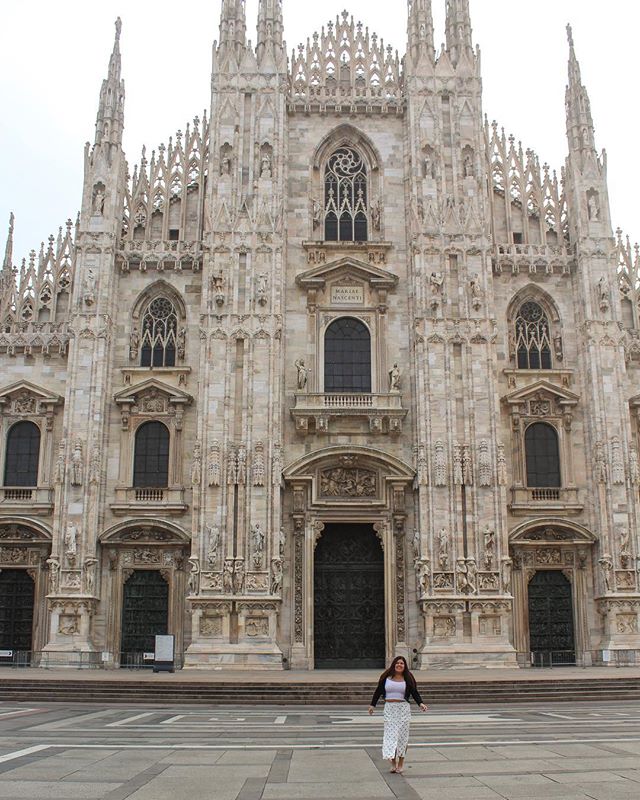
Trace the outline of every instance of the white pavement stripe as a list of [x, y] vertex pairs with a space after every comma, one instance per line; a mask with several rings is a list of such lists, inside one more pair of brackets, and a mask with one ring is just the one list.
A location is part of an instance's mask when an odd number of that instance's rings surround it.
[[574, 720], [577, 718], [569, 716], [558, 714], [550, 712], [540, 712], [543, 716], [566, 720]]
[[0, 763], [4, 763], [45, 750], [50, 749], [50, 745], [36, 745], [34, 746], [0, 756]]
[[138, 720], [152, 716], [157, 712], [153, 711], [151, 712], [145, 712], [116, 722], [110, 723], [105, 726], [109, 728], [125, 726], [125, 725]]
[[[277, 744], [272, 743], [263, 745], [251, 744], [196, 745], [192, 744], [169, 744], [165, 743], [149, 744], [106, 743], [98, 744], [52, 743], [48, 745], [36, 746], [35, 750], [48, 748], [63, 749], [152, 750], [201, 751], [250, 750], [272, 750], [278, 747], [294, 750], [341, 749], [349, 750], [377, 746], [379, 742], [377, 738], [375, 741], [353, 742], [342, 744], [321, 742], [306, 744], [284, 744], [279, 740]], [[428, 748], [482, 746], [492, 747], [499, 746], [520, 746], [562, 744], [607, 744], [640, 742], [640, 736], [630, 738], [609, 738], [573, 739], [563, 738], [532, 740], [525, 739], [509, 740], [447, 741], [426, 743], [412, 742], [411, 748]], [[21, 752], [23, 756], [34, 748]]]
[[282, 715], [277, 717], [274, 721], [274, 724], [279, 725], [284, 725], [286, 722], [287, 717], [286, 715]]
[[33, 709], [29, 708], [29, 709], [18, 710], [3, 712], [0, 713], [0, 717], [4, 718], [21, 715], [35, 713], [41, 711], [41, 709]]

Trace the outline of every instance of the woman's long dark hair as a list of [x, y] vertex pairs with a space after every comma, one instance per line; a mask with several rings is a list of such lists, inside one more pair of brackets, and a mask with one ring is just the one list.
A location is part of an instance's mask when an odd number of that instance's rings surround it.
[[409, 688], [415, 689], [417, 685], [415, 678], [411, 672], [410, 672], [407, 660], [402, 656], [398, 656], [393, 659], [389, 668], [383, 672], [380, 678], [380, 682], [386, 681], [387, 678], [392, 678], [395, 674], [395, 666], [399, 661], [403, 661], [405, 666], [403, 677]]

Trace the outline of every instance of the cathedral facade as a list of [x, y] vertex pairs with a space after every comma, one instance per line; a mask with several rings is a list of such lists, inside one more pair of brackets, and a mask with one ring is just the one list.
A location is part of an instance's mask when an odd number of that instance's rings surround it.
[[638, 255], [611, 227], [605, 154], [597, 151], [589, 102], [569, 29], [569, 78], [566, 93], [568, 155], [560, 175], [483, 117], [479, 50], [473, 44], [469, 0], [446, 0], [446, 46], [436, 52], [430, 0], [408, 0], [408, 49], [402, 59], [346, 12], [286, 57], [281, 0], [260, 0], [256, 48], [247, 41], [244, 0], [223, 0], [219, 41], [214, 47], [211, 110], [129, 168], [121, 143], [125, 117], [118, 19], [114, 49], [100, 94], [95, 140], [86, 146], [82, 212], [19, 268], [13, 267], [12, 222], [0, 282], [0, 648], [31, 663], [142, 665], [156, 634], [174, 634], [177, 660], [188, 668], [232, 666], [256, 669], [378, 667], [397, 652], [419, 667], [621, 663], [640, 655], [640, 300]]

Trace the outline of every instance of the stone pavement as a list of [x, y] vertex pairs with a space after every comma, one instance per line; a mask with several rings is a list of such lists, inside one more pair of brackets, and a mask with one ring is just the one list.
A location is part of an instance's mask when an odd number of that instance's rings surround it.
[[404, 776], [390, 775], [380, 753], [382, 713], [370, 718], [362, 708], [289, 709], [280, 707], [255, 709], [250, 707], [150, 709], [51, 705], [43, 707], [4, 704], [0, 706], [0, 797], [4, 800], [184, 800], [395, 800], [541, 800], [620, 800], [640, 797], [640, 703], [604, 704], [549, 704], [538, 708], [501, 706], [466, 709], [433, 708], [427, 715], [414, 714], [410, 749]]

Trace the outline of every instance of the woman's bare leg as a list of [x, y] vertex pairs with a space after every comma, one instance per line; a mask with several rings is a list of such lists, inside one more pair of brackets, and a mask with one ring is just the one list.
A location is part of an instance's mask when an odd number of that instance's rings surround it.
[[404, 761], [405, 761], [404, 757], [399, 757], [398, 760], [396, 770], [397, 773], [402, 773], [404, 765]]

